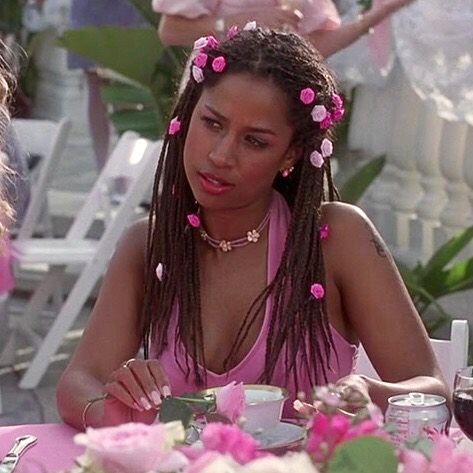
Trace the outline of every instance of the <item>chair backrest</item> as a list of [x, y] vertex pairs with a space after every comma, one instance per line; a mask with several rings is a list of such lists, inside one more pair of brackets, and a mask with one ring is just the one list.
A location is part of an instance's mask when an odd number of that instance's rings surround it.
[[12, 124], [22, 146], [30, 154], [42, 156], [36, 178], [32, 185], [32, 189], [30, 201], [17, 236], [18, 239], [23, 239], [31, 237], [39, 221], [46, 204], [48, 190], [56, 172], [60, 159], [64, 152], [71, 127], [71, 121], [68, 119], [63, 119], [59, 122], [37, 119], [13, 119]]
[[[113, 227], [113, 232], [121, 232], [129, 222], [133, 213], [150, 186], [154, 176], [154, 172], [159, 158], [162, 141], [153, 142], [139, 136], [136, 132], [128, 131], [121, 136], [74, 221], [67, 234], [66, 239], [81, 239], [85, 237], [94, 221], [100, 214], [104, 214], [105, 234], [109, 226]], [[115, 220], [122, 221], [117, 224]], [[110, 225], [113, 220], [114, 224]]]
[[[468, 360], [469, 328], [467, 320], [452, 320], [450, 339], [448, 340], [430, 339], [435, 354], [446, 381], [451, 389], [453, 389], [453, 384], [456, 371], [461, 368], [467, 366]], [[359, 356], [355, 372], [379, 379], [379, 376], [371, 363], [367, 354], [362, 345], [360, 345]]]

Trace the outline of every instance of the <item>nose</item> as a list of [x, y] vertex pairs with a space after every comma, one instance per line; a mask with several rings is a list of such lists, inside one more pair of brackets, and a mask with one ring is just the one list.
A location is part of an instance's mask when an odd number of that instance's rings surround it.
[[209, 159], [215, 167], [223, 168], [232, 166], [234, 162], [235, 146], [235, 141], [230, 134], [225, 134], [218, 139], [215, 143], [209, 154]]

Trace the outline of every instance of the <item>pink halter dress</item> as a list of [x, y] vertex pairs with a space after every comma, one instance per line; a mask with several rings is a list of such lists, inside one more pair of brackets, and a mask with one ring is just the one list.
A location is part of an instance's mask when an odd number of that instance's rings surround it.
[[[207, 369], [207, 387], [221, 386], [233, 381], [249, 384], [256, 384], [264, 369], [266, 345], [271, 313], [271, 297], [269, 297], [266, 306], [264, 320], [259, 334], [253, 346], [242, 360], [227, 372], [221, 374], [215, 373]], [[171, 388], [174, 395], [198, 391], [200, 388], [196, 386], [192, 371], [186, 378], [186, 361], [192, 368], [192, 361], [182, 342], [178, 341], [176, 346], [176, 331], [178, 312], [177, 306], [172, 315], [168, 333], [168, 344], [159, 359], [170, 380]], [[279, 193], [274, 192], [270, 211], [268, 252], [267, 265], [268, 283], [274, 278], [280, 262], [284, 248], [285, 239], [291, 215], [285, 200]], [[334, 382], [353, 371], [358, 355], [358, 349], [356, 345], [350, 343], [331, 327], [335, 353], [331, 353], [329, 369], [327, 373], [328, 382]], [[286, 403], [283, 415], [287, 417], [294, 417], [293, 402], [296, 398], [297, 392], [292, 375], [286, 382], [286, 366], [282, 355], [276, 365], [271, 384], [286, 388], [289, 392], [290, 398]], [[301, 370], [298, 374], [299, 391], [304, 391], [310, 398], [313, 387], [301, 365], [295, 368]], [[150, 357], [156, 357], [156, 352], [151, 345], [150, 350]]]

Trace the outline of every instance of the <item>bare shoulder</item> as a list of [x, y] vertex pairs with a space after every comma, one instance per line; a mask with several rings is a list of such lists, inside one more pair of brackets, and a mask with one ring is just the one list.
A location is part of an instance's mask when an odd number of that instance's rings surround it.
[[115, 254], [114, 259], [118, 258], [122, 260], [126, 260], [128, 262], [133, 262], [141, 266], [144, 264], [148, 229], [148, 218], [143, 218], [130, 225], [125, 231], [119, 241]]

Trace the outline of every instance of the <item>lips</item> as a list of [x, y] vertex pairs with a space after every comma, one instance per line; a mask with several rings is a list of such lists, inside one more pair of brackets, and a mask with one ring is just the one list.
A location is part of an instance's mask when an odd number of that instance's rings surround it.
[[234, 185], [225, 180], [210, 173], [200, 172], [198, 174], [201, 187], [206, 192], [213, 195], [219, 195], [229, 191], [234, 187]]

